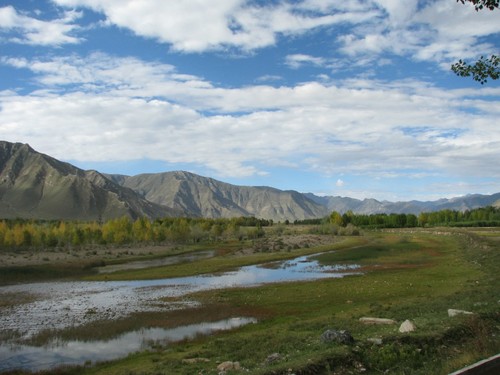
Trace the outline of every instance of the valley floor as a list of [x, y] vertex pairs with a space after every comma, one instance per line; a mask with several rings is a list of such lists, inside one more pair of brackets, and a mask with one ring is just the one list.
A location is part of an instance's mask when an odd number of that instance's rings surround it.
[[[326, 267], [357, 265], [363, 273], [347, 277], [206, 290], [192, 293], [179, 299], [167, 298], [168, 302], [195, 301], [195, 305], [177, 311], [139, 312], [120, 319], [96, 321], [60, 331], [45, 332], [32, 340], [31, 345], [44, 345], [56, 336], [60, 341], [110, 339], [131, 331], [149, 328], [169, 328], [240, 317], [255, 318], [256, 323], [175, 343], [159, 341], [149, 350], [130, 355], [123, 359], [101, 364], [88, 363], [81, 367], [57, 369], [59, 374], [236, 374], [240, 373], [265, 374], [447, 374], [459, 368], [500, 352], [500, 305], [498, 291], [500, 283], [500, 229], [461, 229], [441, 228], [366, 232], [359, 236], [310, 235], [306, 232], [271, 234], [258, 241], [192, 245], [183, 247], [167, 246], [161, 248], [84, 250], [77, 258], [72, 254], [52, 254], [61, 266], [77, 259], [94, 262], [106, 256], [105, 263], [214, 250], [213, 256], [188, 262], [143, 269], [124, 269], [116, 273], [98, 275], [88, 272], [76, 276], [96, 280], [131, 280], [174, 277], [223, 272], [252, 264], [266, 264], [272, 268], [279, 261], [307, 254]], [[4, 254], [7, 267], [0, 265], [3, 271], [15, 264], [17, 269], [48, 266], [53, 262], [47, 254]], [[323, 339], [326, 330], [348, 331], [353, 340], [337, 342]], [[15, 305], [30, 302], [12, 294], [0, 307], [0, 314]], [[363, 323], [363, 317], [390, 319], [395, 323], [387, 325], [368, 325]], [[408, 319], [417, 329], [413, 332], [400, 333], [400, 325]], [[448, 309], [471, 312], [450, 317]], [[37, 259], [41, 259], [41, 264], [35, 265]]]

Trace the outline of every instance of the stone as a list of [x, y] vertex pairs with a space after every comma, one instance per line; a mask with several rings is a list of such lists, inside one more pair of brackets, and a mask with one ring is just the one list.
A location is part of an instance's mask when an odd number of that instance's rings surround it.
[[186, 364], [193, 364], [203, 362], [210, 362], [210, 360], [206, 358], [202, 358], [200, 357], [198, 358], [191, 358], [183, 359], [182, 362]]
[[414, 323], [409, 320], [405, 320], [400, 326], [399, 331], [401, 333], [407, 333], [412, 332], [416, 330], [416, 327]]
[[322, 341], [326, 343], [331, 342], [337, 342], [335, 343], [350, 345], [354, 343], [355, 341], [349, 331], [345, 330], [332, 330], [328, 329], [330, 330], [325, 331], [321, 336]]
[[396, 321], [392, 319], [381, 318], [371, 317], [363, 317], [359, 319], [359, 321], [365, 324], [374, 324], [389, 325], [396, 324]]
[[373, 344], [377, 345], [381, 345], [383, 344], [383, 340], [380, 338], [368, 338], [367, 341]]
[[473, 313], [468, 311], [461, 310], [455, 309], [448, 309], [448, 315], [449, 317], [453, 317], [459, 315], [473, 315]]
[[281, 354], [277, 353], [274, 353], [270, 355], [266, 358], [266, 364], [271, 364], [276, 362], [282, 359], [282, 358]]
[[234, 370], [241, 370], [241, 367], [239, 362], [226, 361], [221, 363], [217, 366], [217, 371], [219, 371], [219, 374], [224, 374], [227, 372], [225, 371]]

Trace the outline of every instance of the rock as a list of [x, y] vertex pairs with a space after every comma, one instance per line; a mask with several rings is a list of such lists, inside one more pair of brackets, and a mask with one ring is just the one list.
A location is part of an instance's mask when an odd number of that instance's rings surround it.
[[405, 320], [401, 325], [399, 329], [400, 334], [401, 333], [405, 333], [412, 332], [416, 330], [416, 327], [414, 323], [409, 320]]
[[225, 371], [234, 370], [241, 370], [241, 367], [239, 362], [226, 361], [221, 363], [217, 366], [217, 371], [219, 371], [219, 374], [224, 374], [227, 372]]
[[365, 324], [383, 324], [387, 325], [396, 324], [396, 321], [392, 319], [381, 318], [369, 317], [363, 317], [359, 319], [359, 321]]
[[382, 345], [383, 341], [381, 338], [368, 338], [367, 341], [376, 345]]
[[448, 309], [448, 315], [449, 317], [453, 317], [459, 315], [473, 315], [473, 313], [471, 312], [466, 311], [462, 310], [454, 309]]
[[349, 345], [353, 344], [355, 340], [352, 336], [349, 331], [345, 330], [332, 330], [328, 329], [330, 330], [325, 331], [321, 336], [322, 341], [327, 343], [330, 342], [336, 342], [340, 344], [344, 344]]
[[210, 360], [206, 358], [201, 358], [202, 357], [198, 358], [190, 358], [184, 359], [183, 358], [182, 363], [189, 364], [193, 364], [203, 362], [210, 362]]
[[274, 353], [270, 355], [266, 358], [266, 364], [271, 364], [276, 362], [282, 359], [282, 356], [278, 353]]

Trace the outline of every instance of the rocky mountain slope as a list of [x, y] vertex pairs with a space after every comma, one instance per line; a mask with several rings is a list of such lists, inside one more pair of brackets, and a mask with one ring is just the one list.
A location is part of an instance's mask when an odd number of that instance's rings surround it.
[[392, 213], [409, 213], [418, 214], [422, 212], [430, 212], [448, 209], [452, 210], [463, 211], [486, 206], [495, 206], [500, 207], [500, 193], [489, 195], [474, 194], [448, 199], [442, 199], [434, 201], [418, 201], [398, 202], [380, 201], [373, 199], [367, 199], [361, 200], [350, 198], [334, 196], [329, 196], [319, 197], [307, 192], [306, 196], [317, 203], [326, 207], [329, 212], [334, 211], [344, 213], [350, 210], [359, 214]]
[[324, 217], [332, 211], [345, 212], [350, 210], [356, 213], [417, 213], [446, 209], [463, 210], [492, 205], [500, 206], [500, 193], [489, 195], [470, 195], [463, 197], [427, 202], [414, 201], [406, 202], [390, 202], [371, 199], [359, 200], [351, 198], [329, 196], [325, 197], [265, 187], [236, 186], [209, 178], [182, 171], [131, 176], [102, 174], [96, 171], [86, 171], [35, 151], [27, 144], [0, 141], [0, 218], [30, 218], [53, 219], [105, 220], [126, 215], [132, 218], [143, 216], [151, 218], [174, 216], [199, 216], [212, 218], [250, 216], [278, 221], [290, 221]]
[[275, 221], [300, 220], [311, 218], [322, 217], [328, 214], [325, 207], [312, 201], [302, 194], [295, 191], [284, 191], [268, 187], [257, 187], [237, 186], [186, 172], [178, 171], [154, 174], [143, 174], [131, 177], [121, 176], [108, 176], [124, 186], [132, 189], [148, 200], [155, 203], [184, 211], [190, 216], [217, 217], [255, 216], [261, 218], [271, 219]]
[[0, 218], [31, 218], [54, 219], [105, 220], [126, 215], [133, 218], [141, 216], [156, 217], [172, 216], [179, 213], [171, 209], [157, 205], [142, 198], [133, 191], [115, 183], [96, 171], [84, 171], [70, 164], [59, 161], [49, 156], [36, 152], [28, 144], [12, 143], [0, 141]]

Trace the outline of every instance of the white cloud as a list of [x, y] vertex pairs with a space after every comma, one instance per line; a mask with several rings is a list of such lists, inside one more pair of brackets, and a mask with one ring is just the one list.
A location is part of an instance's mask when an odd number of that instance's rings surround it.
[[139, 36], [152, 38], [171, 45], [174, 50], [188, 52], [200, 52], [234, 47], [246, 51], [273, 45], [279, 35], [290, 35], [303, 33], [315, 28], [345, 23], [356, 24], [371, 18], [375, 15], [363, 8], [347, 9], [331, 5], [327, 7], [317, 2], [296, 3], [281, 1], [268, 4], [251, 2], [244, 0], [219, 0], [203, 1], [179, 0], [175, 1], [153, 0], [147, 1], [133, 0], [53, 0], [59, 5], [69, 7], [86, 7], [105, 14], [109, 23], [130, 29]]
[[37, 19], [17, 12], [15, 8], [11, 6], [0, 8], [0, 37], [2, 34], [8, 34], [5, 38], [10, 42], [23, 44], [36, 45], [59, 45], [71, 43], [79, 43], [80, 39], [72, 35], [79, 28], [73, 22], [81, 16], [80, 12], [71, 11], [65, 12], [64, 17], [49, 21]]
[[416, 81], [383, 82], [372, 80], [351, 80], [328, 85], [314, 82], [276, 88], [264, 85], [226, 89], [191, 75], [180, 75], [172, 65], [147, 62], [134, 58], [117, 58], [104, 54], [93, 54], [87, 57], [71, 56], [41, 60], [3, 58], [2, 62], [18, 68], [31, 69], [44, 89], [25, 96], [6, 90], [0, 97], [0, 133], [3, 139], [28, 142], [37, 149], [59, 158], [84, 161], [111, 161], [147, 158], [176, 163], [195, 163], [209, 168], [220, 176], [245, 176], [265, 173], [267, 168], [282, 165], [317, 171], [328, 175], [351, 173], [376, 177], [396, 174], [413, 177], [418, 169], [423, 173], [451, 173], [456, 175], [500, 177], [498, 154], [500, 147], [500, 127], [491, 125], [498, 123], [498, 109], [490, 103], [490, 96], [500, 96], [500, 88], [491, 87], [462, 90], [444, 90]]
[[449, 70], [449, 63], [462, 58], [477, 57], [481, 54], [493, 53], [497, 47], [490, 43], [482, 42], [481, 37], [492, 36], [499, 33], [498, 25], [500, 21], [499, 13], [490, 11], [476, 12], [473, 8], [445, 0], [426, 2], [422, 8], [417, 7], [418, 1], [374, 0], [373, 6], [384, 11], [386, 15], [378, 18], [371, 23], [366, 23], [352, 29], [348, 32], [337, 37], [341, 51], [351, 56], [370, 58], [364, 61], [371, 63], [384, 53], [390, 53], [401, 56], [407, 56], [416, 60], [422, 60], [436, 62]]
[[339, 187], [343, 187], [345, 183], [344, 182], [343, 180], [339, 179], [336, 181], [336, 186]]
[[305, 65], [311, 65], [320, 67], [326, 65], [326, 60], [321, 57], [316, 57], [308, 55], [302, 54], [294, 54], [292, 55], [287, 55], [285, 61], [286, 65], [293, 69], [297, 69]]

